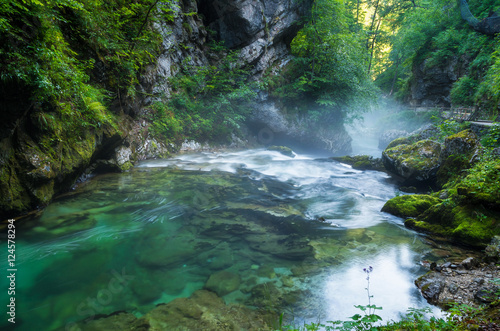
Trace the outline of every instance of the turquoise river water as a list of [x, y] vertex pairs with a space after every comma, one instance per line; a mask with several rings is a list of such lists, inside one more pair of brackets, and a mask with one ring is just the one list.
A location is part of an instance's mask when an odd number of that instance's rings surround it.
[[[367, 305], [366, 278], [362, 268], [373, 266], [370, 281], [372, 302], [384, 308], [380, 313], [384, 320], [397, 319], [410, 307], [422, 308], [428, 306], [413, 283], [415, 278], [424, 273], [421, 260], [438, 260], [435, 246], [418, 234], [403, 227], [401, 219], [379, 212], [384, 203], [399, 192], [385, 173], [353, 170], [349, 165], [301, 154], [291, 158], [274, 152], [257, 149], [235, 152], [185, 154], [166, 160], [145, 161], [126, 173], [97, 176], [56, 199], [40, 215], [16, 222], [16, 330], [64, 330], [69, 323], [118, 311], [128, 311], [139, 317], [154, 308], [156, 304], [169, 302], [203, 288], [211, 275], [224, 269], [239, 276], [238, 288], [222, 294], [225, 301], [262, 309], [265, 301], [252, 288], [264, 283], [271, 284], [288, 299], [273, 308], [298, 322], [346, 319], [359, 311], [353, 305]], [[8, 278], [1, 277], [1, 289], [9, 288]], [[4, 315], [0, 327], [10, 326]], [[2, 260], [7, 261], [7, 250], [2, 248]], [[7, 247], [3, 237], [1, 247]]]

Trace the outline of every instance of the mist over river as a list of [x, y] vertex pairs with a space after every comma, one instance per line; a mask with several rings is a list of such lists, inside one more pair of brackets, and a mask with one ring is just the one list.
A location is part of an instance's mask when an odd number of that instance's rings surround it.
[[[18, 271], [16, 281], [16, 330], [52, 330], [69, 326], [73, 322], [119, 311], [128, 311], [140, 317], [161, 303], [189, 296], [195, 291], [206, 287], [217, 292], [228, 303], [238, 303], [253, 308], [283, 312], [286, 320], [297, 323], [346, 319], [359, 311], [353, 305], [368, 305], [366, 275], [362, 268], [373, 267], [370, 279], [371, 303], [384, 307], [379, 313], [385, 320], [396, 319], [410, 307], [429, 307], [412, 282], [426, 271], [420, 266], [423, 260], [438, 260], [437, 247], [420, 235], [405, 228], [399, 218], [380, 212], [384, 202], [398, 194], [396, 186], [386, 173], [355, 170], [345, 164], [308, 155], [297, 155], [293, 158], [262, 149], [232, 152], [183, 154], [166, 160], [144, 161], [126, 173], [98, 175], [72, 191], [59, 197], [44, 210], [41, 216], [16, 222], [16, 259]], [[222, 272], [228, 279], [221, 287], [206, 285], [209, 278]], [[270, 297], [261, 291], [263, 284], [281, 300], [274, 306], [269, 307]], [[8, 288], [8, 279], [2, 277], [2, 288]], [[2, 258], [7, 261], [7, 253], [2, 250]]]

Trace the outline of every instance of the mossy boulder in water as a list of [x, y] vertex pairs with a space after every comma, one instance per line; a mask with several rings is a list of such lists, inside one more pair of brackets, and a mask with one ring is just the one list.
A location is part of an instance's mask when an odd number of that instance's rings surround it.
[[386, 149], [382, 155], [382, 160], [385, 167], [388, 171], [401, 177], [405, 185], [415, 185], [432, 184], [435, 178], [440, 165], [440, 161], [441, 145], [431, 140], [423, 140], [410, 145], [399, 145], [395, 147]]
[[330, 159], [334, 160], [351, 165], [353, 169], [362, 170], [370, 170], [385, 171], [385, 168], [380, 158], [375, 158], [371, 156], [367, 155], [356, 155], [358, 156], [353, 156], [331, 157]]
[[288, 147], [284, 146], [269, 146], [267, 149], [267, 150], [272, 151], [276, 151], [286, 156], [293, 157], [291, 158], [295, 157], [295, 155], [292, 150]]
[[417, 217], [431, 207], [441, 202], [441, 200], [437, 198], [433, 197], [429, 195], [423, 195], [418, 194], [414, 195], [404, 195], [393, 198], [386, 202], [382, 209], [383, 212], [386, 212], [396, 216], [404, 218], [413, 217]]

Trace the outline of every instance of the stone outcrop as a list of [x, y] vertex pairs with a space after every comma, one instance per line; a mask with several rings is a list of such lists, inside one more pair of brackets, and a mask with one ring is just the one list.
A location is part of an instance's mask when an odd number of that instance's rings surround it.
[[449, 107], [451, 105], [450, 92], [453, 84], [459, 77], [457, 72], [459, 65], [457, 57], [452, 57], [444, 63], [436, 65], [430, 65], [429, 60], [425, 60], [413, 68], [413, 78], [410, 83], [411, 91], [410, 104], [413, 106], [432, 107], [441, 106]]
[[414, 142], [422, 137], [430, 137], [425, 132], [432, 132], [427, 130], [417, 135], [397, 139], [389, 144], [383, 155], [384, 165], [389, 171], [402, 179], [403, 185], [413, 184], [422, 188], [424, 184], [434, 188], [445, 187], [441, 192], [430, 195], [416, 195], [395, 197], [387, 202], [381, 210], [405, 218], [405, 226], [418, 231], [431, 234], [473, 247], [484, 248], [494, 235], [498, 235], [499, 203], [499, 196], [496, 179], [500, 168], [495, 162], [491, 161], [483, 166], [481, 172], [473, 171], [468, 175], [464, 170], [474, 167], [483, 152], [479, 139], [471, 130], [465, 130], [447, 137], [442, 145], [428, 139]]
[[423, 140], [412, 144], [402, 144], [385, 150], [382, 154], [382, 160], [385, 166], [388, 171], [401, 177], [403, 181], [403, 185], [424, 185], [434, 182], [440, 163], [441, 144], [430, 140]]
[[439, 143], [434, 141], [432, 136], [435, 131], [432, 127], [410, 136], [398, 138], [389, 143], [388, 147], [382, 154], [382, 158], [385, 168], [390, 172], [398, 176], [402, 179], [404, 185], [413, 185], [417, 186], [428, 185], [442, 185], [447, 182], [453, 172], [468, 168], [478, 159], [482, 152], [482, 148], [480, 144], [479, 139], [471, 130], [466, 130], [450, 136], [446, 138], [444, 144]]
[[427, 210], [431, 207], [443, 201], [439, 199], [428, 195], [418, 194], [413, 195], [404, 195], [393, 198], [386, 202], [383, 207], [381, 211], [386, 212], [399, 217], [406, 218], [413, 217], [417, 217]]
[[500, 288], [491, 281], [500, 277], [500, 268], [492, 264], [484, 264], [474, 258], [468, 258], [458, 263], [447, 262], [439, 265], [431, 264], [431, 271], [417, 279], [415, 282], [425, 298], [432, 304], [440, 306], [441, 308], [448, 309], [452, 303], [466, 304], [475, 307], [484, 304], [489, 304], [498, 299], [496, 294]]

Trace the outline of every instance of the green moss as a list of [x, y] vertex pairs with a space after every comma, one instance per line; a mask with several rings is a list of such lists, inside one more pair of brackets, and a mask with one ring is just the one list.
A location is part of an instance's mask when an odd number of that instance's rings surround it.
[[353, 156], [331, 157], [330, 159], [334, 160], [351, 165], [354, 169], [361, 170], [370, 170], [385, 171], [385, 168], [382, 163], [381, 159], [377, 158], [373, 158], [372, 156], [366, 155], [356, 155], [358, 156]]
[[383, 212], [386, 212], [402, 218], [413, 217], [417, 217], [431, 207], [441, 202], [441, 200], [437, 198], [427, 195], [402, 195], [394, 198], [386, 202], [382, 209]]
[[292, 149], [289, 148], [284, 146], [269, 146], [267, 149], [267, 150], [272, 151], [276, 151], [286, 156], [292, 157], [292, 158], [296, 156], [294, 154], [292, 150]]
[[467, 199], [463, 202], [472, 205], [480, 205], [497, 210], [500, 210], [500, 170], [498, 166], [498, 159], [492, 158], [478, 163], [472, 168], [468, 170], [468, 175], [460, 181], [456, 183], [455, 188]]
[[409, 137], [400, 137], [402, 138], [398, 138], [389, 143], [386, 149], [388, 149], [401, 145], [407, 145], [413, 143], [413, 140]]
[[12, 155], [7, 159], [0, 163], [0, 210], [6, 213], [17, 214], [29, 208], [30, 206], [30, 198], [23, 186], [22, 187], [21, 181], [17, 175], [16, 170], [19, 167], [12, 153]]
[[448, 157], [440, 167], [437, 173], [437, 184], [441, 187], [445, 187], [450, 185], [445, 185], [448, 183], [452, 184], [457, 180], [465, 175], [464, 171], [470, 167], [469, 159], [464, 155], [459, 154], [455, 154]]
[[446, 201], [428, 209], [416, 220], [406, 220], [405, 226], [421, 231], [431, 233], [449, 238], [459, 243], [477, 247], [484, 247], [490, 242], [494, 235], [500, 234], [499, 218], [500, 214], [490, 210], [484, 210], [480, 211], [477, 207], [469, 206], [456, 206]]

